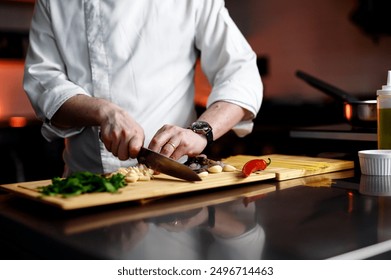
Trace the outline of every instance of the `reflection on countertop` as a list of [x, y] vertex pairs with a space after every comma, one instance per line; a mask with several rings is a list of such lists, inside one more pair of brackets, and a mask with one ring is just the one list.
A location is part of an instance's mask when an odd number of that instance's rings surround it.
[[[360, 174], [355, 175], [354, 169], [280, 182], [271, 181], [215, 190], [202, 191], [139, 202], [126, 203], [69, 211], [64, 211], [10, 194], [0, 193], [0, 212], [1, 240], [8, 240], [7, 245], [0, 241], [0, 247], [4, 248], [0, 254], [2, 258], [8, 258], [12, 254], [15, 259], [26, 256], [32, 259], [248, 259], [297, 259], [358, 258], [389, 258], [391, 249], [385, 245], [391, 238], [391, 225], [388, 221], [391, 213], [391, 196], [377, 196], [360, 193]], [[376, 245], [382, 247], [372, 256], [370, 248]]]

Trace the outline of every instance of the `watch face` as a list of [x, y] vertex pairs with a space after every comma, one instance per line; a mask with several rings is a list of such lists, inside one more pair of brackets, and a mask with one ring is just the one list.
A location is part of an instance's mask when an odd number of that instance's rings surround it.
[[211, 128], [209, 124], [205, 122], [201, 121], [197, 121], [199, 122], [194, 122], [192, 125], [192, 129], [198, 132], [206, 133], [211, 130]]
[[213, 141], [213, 137], [212, 128], [207, 122], [201, 121], [197, 121], [193, 123], [190, 128], [196, 133], [205, 135], [208, 142], [208, 145], [212, 143]]

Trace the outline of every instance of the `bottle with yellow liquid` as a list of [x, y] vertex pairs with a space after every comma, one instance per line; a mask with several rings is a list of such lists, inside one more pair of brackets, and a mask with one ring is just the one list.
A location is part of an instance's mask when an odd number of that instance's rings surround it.
[[378, 149], [391, 149], [391, 71], [388, 71], [387, 84], [382, 86], [382, 89], [377, 91], [377, 129], [378, 145]]

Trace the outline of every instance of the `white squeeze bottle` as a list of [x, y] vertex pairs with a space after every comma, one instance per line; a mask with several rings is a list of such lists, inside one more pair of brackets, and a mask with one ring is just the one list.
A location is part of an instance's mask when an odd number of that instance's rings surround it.
[[391, 71], [388, 71], [387, 84], [382, 86], [383, 89], [377, 90], [377, 127], [378, 145], [378, 149], [391, 149]]

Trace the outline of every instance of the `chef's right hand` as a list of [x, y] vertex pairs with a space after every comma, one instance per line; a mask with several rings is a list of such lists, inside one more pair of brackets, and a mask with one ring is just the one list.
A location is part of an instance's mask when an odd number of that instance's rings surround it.
[[105, 146], [113, 155], [118, 157], [121, 160], [126, 160], [130, 158], [136, 158], [144, 142], [145, 137], [143, 128], [124, 110], [118, 106], [113, 104], [105, 112], [104, 117], [100, 127], [101, 139]]
[[78, 94], [65, 101], [61, 107], [57, 111], [50, 121], [52, 125], [63, 129], [89, 126], [100, 127], [100, 137], [106, 148], [121, 160], [126, 160], [130, 158], [136, 158], [144, 142], [144, 132], [141, 126], [123, 109], [119, 106], [107, 100], [100, 98], [91, 97], [85, 94]]

